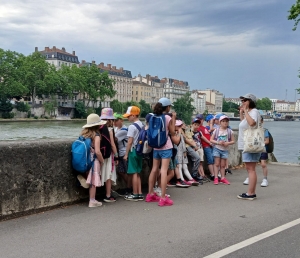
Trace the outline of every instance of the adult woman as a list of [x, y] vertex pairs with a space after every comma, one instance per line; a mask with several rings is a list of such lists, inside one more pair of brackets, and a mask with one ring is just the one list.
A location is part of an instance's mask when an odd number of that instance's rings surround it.
[[[256, 96], [249, 93], [240, 97], [242, 104], [240, 108], [240, 119], [241, 121], [239, 125], [238, 147], [239, 151], [244, 149], [244, 131], [250, 127], [256, 127], [260, 121], [260, 115], [256, 107]], [[256, 194], [255, 190], [256, 190], [257, 177], [255, 168], [257, 163], [259, 160], [261, 153], [242, 153], [242, 160], [245, 164], [248, 174], [249, 182], [248, 189], [247, 193], [243, 193], [237, 196], [240, 199], [248, 200], [252, 200], [256, 199]]]

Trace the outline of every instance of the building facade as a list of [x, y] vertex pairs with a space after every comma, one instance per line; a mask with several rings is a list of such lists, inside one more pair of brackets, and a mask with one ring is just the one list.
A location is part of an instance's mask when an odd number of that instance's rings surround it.
[[296, 103], [295, 102], [291, 102], [282, 100], [277, 100], [275, 103], [275, 111], [278, 112], [295, 112]]
[[164, 89], [164, 96], [168, 98], [173, 102], [180, 98], [188, 92], [190, 91], [190, 86], [189, 88], [188, 82], [184, 81], [180, 81], [175, 79], [169, 78], [165, 78], [161, 79], [161, 81], [162, 84]]
[[222, 112], [223, 103], [223, 99], [224, 97], [222, 93], [216, 90], [212, 89], [208, 89], [204, 90], [199, 90], [200, 93], [202, 93], [206, 94], [206, 101], [214, 105], [215, 107], [215, 112]]
[[225, 98], [226, 103], [227, 102], [231, 102], [240, 106], [241, 106], [242, 103], [240, 98]]
[[206, 94], [202, 93], [200, 93], [196, 90], [190, 91], [191, 95], [192, 100], [193, 98], [192, 105], [195, 107], [194, 114], [203, 114], [206, 109]]
[[296, 99], [295, 106], [295, 111], [300, 112], [300, 99], [298, 99], [297, 101]]
[[206, 101], [206, 110], [209, 111], [207, 112], [212, 114], [216, 113], [215, 105], [213, 103]]

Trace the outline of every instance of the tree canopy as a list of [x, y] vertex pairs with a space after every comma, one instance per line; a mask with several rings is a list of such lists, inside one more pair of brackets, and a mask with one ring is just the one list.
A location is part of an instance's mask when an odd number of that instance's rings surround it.
[[266, 98], [258, 99], [256, 104], [257, 108], [258, 109], [268, 111], [268, 110], [272, 110], [272, 103], [270, 99], [266, 97], [264, 97]]
[[236, 105], [238, 104], [231, 102], [227, 102], [223, 97], [223, 101], [222, 112], [230, 112], [235, 114], [236, 116], [238, 113], [238, 109], [239, 105]]
[[195, 107], [191, 104], [193, 101], [192, 97], [191, 99], [191, 95], [188, 91], [184, 96], [178, 99], [173, 103], [174, 107], [173, 107], [177, 114], [177, 117], [183, 120], [185, 123], [190, 124], [192, 119], [193, 113], [195, 109]]
[[299, 18], [300, 12], [300, 0], [296, 0], [296, 3], [290, 8], [289, 13], [288, 20], [293, 20], [295, 23], [294, 22], [294, 26], [293, 30], [295, 31], [297, 28], [298, 24], [300, 20], [300, 16]]

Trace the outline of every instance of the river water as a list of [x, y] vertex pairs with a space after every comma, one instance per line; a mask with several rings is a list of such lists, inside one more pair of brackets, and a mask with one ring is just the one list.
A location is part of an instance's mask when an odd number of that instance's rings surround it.
[[[81, 131], [81, 127], [86, 123], [79, 121], [45, 121], [23, 122], [4, 122], [0, 121], [0, 141], [13, 141], [20, 140], [18, 141], [31, 140], [44, 139], [63, 138], [76, 139]], [[264, 122], [264, 127], [269, 129], [274, 139], [275, 146], [274, 153], [275, 156], [279, 162], [299, 163], [298, 157], [300, 156], [300, 122], [294, 121], [289, 122], [285, 121], [271, 122]], [[238, 128], [239, 121], [231, 121], [229, 125], [233, 128]]]

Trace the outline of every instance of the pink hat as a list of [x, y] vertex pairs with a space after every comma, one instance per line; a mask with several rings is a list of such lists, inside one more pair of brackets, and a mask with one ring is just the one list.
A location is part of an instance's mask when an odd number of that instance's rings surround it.
[[101, 112], [100, 120], [101, 119], [115, 120], [116, 119], [113, 114], [113, 109], [111, 108], [103, 108]]
[[229, 117], [225, 115], [222, 115], [219, 119], [219, 121], [221, 121], [225, 119], [229, 120]]
[[183, 123], [181, 120], [176, 120], [175, 126], [181, 126]]

